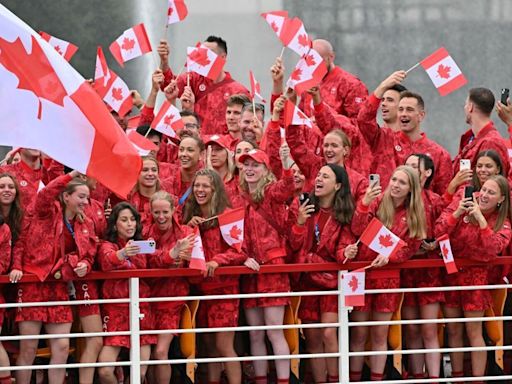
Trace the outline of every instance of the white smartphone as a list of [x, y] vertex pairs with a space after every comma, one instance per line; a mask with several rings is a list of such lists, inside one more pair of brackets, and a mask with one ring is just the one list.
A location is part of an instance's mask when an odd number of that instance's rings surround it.
[[461, 159], [460, 162], [460, 170], [470, 170], [471, 168], [471, 163], [470, 159]]
[[151, 254], [155, 252], [156, 244], [157, 243], [153, 240], [141, 240], [137, 241], [133, 241], [132, 244], [138, 246], [139, 248], [139, 254]]
[[370, 174], [369, 177], [369, 182], [370, 186], [379, 186], [380, 184], [380, 175], [378, 174]]

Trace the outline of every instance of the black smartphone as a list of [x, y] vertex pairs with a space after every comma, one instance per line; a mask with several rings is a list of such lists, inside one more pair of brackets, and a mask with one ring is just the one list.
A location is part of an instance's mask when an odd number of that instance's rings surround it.
[[300, 205], [304, 204], [305, 201], [309, 199], [309, 194], [307, 193], [302, 193], [299, 197], [299, 203]]
[[469, 198], [473, 199], [474, 187], [473, 185], [466, 185], [464, 191], [464, 197], [465, 199]]
[[510, 92], [508, 88], [503, 88], [501, 91], [501, 103], [505, 105], [507, 105], [507, 100], [509, 97], [509, 92]]

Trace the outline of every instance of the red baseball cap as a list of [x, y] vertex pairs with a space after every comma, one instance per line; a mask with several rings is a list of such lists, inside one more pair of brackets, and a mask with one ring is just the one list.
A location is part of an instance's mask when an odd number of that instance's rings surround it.
[[217, 135], [213, 135], [206, 139], [205, 145], [206, 147], [212, 144], [216, 144], [229, 151], [230, 149], [230, 145], [228, 135], [222, 135], [224, 136]]
[[267, 153], [259, 149], [254, 149], [240, 156], [239, 160], [241, 164], [242, 163], [246, 161], [245, 160], [250, 158], [251, 159], [259, 163], [263, 163], [269, 169], [270, 169], [269, 160]]

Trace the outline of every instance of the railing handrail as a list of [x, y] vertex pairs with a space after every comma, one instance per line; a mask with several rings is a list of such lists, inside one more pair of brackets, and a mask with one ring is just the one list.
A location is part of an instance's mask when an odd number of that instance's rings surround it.
[[[305, 272], [326, 271], [353, 270], [366, 267], [370, 264], [370, 261], [352, 261], [345, 264], [331, 262], [310, 264], [306, 263], [281, 264], [273, 265], [262, 265], [259, 271], [254, 271], [244, 266], [239, 266], [219, 267], [215, 272], [216, 276], [227, 275], [243, 275], [259, 273], [294, 273]], [[170, 269], [142, 269], [120, 270], [106, 272], [92, 271], [83, 278], [76, 277], [75, 281], [86, 280], [100, 280], [123, 279], [134, 277], [143, 278], [174, 277], [201, 277], [201, 272], [197, 270], [188, 268], [174, 268]], [[437, 268], [444, 267], [444, 263], [441, 257], [438, 259], [414, 259], [406, 261], [402, 263], [392, 264], [379, 268], [379, 270], [393, 270], [427, 268]], [[483, 265], [484, 266], [489, 266], [489, 262], [482, 262], [466, 259], [456, 259], [457, 266], [462, 267]], [[501, 256], [492, 262], [492, 265], [512, 265], [512, 256]], [[35, 275], [26, 273], [20, 282], [24, 283], [41, 281]], [[0, 284], [5, 283], [10, 283], [9, 275], [0, 275]], [[59, 281], [50, 276], [46, 281]]]

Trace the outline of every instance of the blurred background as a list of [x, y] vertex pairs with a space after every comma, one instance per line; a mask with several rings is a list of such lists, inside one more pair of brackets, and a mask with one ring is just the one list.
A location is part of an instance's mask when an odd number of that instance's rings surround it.
[[[512, 23], [512, 1], [508, 0], [351, 0], [186, 0], [190, 14], [184, 21], [170, 26], [165, 36], [171, 44], [171, 67], [178, 72], [185, 60], [186, 48], [211, 35], [222, 36], [228, 42], [228, 62], [226, 68], [236, 80], [249, 87], [249, 69], [262, 84], [262, 95], [268, 99], [271, 88], [269, 69], [282, 47], [271, 28], [259, 15], [263, 12], [282, 9], [303, 20], [310, 37], [327, 39], [332, 42], [337, 56], [336, 63], [359, 77], [367, 86], [370, 93], [389, 73], [399, 69], [407, 69], [443, 45], [448, 50], [468, 80], [468, 85], [445, 97], [440, 97], [424, 71], [420, 68], [411, 72], [403, 85], [423, 95], [426, 103], [427, 115], [422, 127], [429, 137], [444, 145], [452, 155], [457, 152], [459, 136], [466, 130], [463, 107], [469, 88], [479, 86], [489, 87], [499, 99], [501, 87], [512, 88], [511, 64], [512, 54], [509, 43], [510, 28]], [[3, 4], [32, 27], [76, 44], [80, 48], [70, 63], [86, 78], [93, 77], [97, 44], [103, 46], [110, 67], [145, 98], [150, 88], [151, 73], [158, 63], [156, 52], [128, 62], [122, 70], [107, 50], [110, 43], [126, 29], [144, 21], [153, 47], [164, 36], [167, 5], [167, 0], [56, 0], [36, 1], [2, 0]], [[284, 56], [288, 75], [300, 57], [287, 49]], [[495, 119], [501, 133], [508, 136], [506, 127]]]

